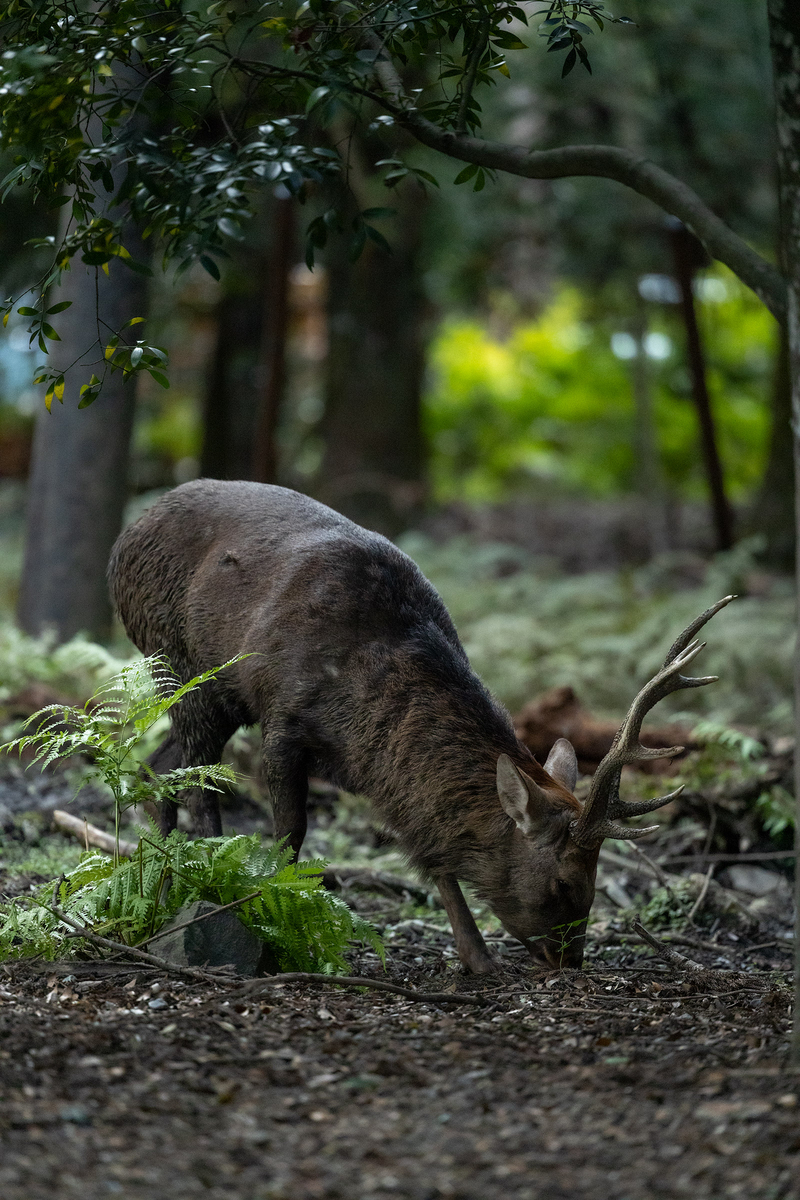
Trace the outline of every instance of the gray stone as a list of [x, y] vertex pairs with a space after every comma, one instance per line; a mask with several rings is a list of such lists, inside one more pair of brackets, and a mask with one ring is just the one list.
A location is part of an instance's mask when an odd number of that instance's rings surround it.
[[[258, 937], [239, 920], [235, 910], [219, 910], [219, 906], [207, 901], [198, 901], [180, 910], [161, 932], [165, 934], [151, 944], [150, 951], [179, 966], [214, 966], [232, 965], [239, 975], [250, 976], [273, 972], [278, 969], [272, 951]], [[181, 929], [169, 930], [211, 912], [216, 913]]]
[[728, 867], [726, 871], [727, 881], [733, 889], [758, 897], [764, 896], [779, 888], [783, 879], [782, 875], [759, 866], [747, 864], [736, 864]]

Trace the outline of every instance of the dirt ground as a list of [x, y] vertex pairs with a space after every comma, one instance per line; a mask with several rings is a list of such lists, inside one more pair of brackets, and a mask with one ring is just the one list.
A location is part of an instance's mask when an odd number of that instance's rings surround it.
[[786, 973], [750, 951], [747, 970], [679, 972], [628, 950], [616, 964], [587, 964], [585, 972], [538, 974], [507, 951], [498, 975], [487, 982], [467, 977], [444, 955], [446, 936], [411, 920], [393, 931], [386, 974], [369, 954], [354, 957], [353, 971], [417, 988], [479, 993], [483, 1005], [421, 1003], [381, 993], [271, 981], [203, 983], [119, 963], [9, 963], [0, 969], [0, 1197], [4, 1200], [207, 1197], [212, 1200], [452, 1200], [694, 1197], [794, 1198], [800, 1195], [800, 1076], [786, 1068], [790, 997]]

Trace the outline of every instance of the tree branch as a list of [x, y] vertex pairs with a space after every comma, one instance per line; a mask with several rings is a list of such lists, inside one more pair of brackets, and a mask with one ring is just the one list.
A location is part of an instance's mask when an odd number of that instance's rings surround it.
[[494, 142], [442, 130], [413, 109], [395, 110], [396, 117], [420, 142], [457, 160], [527, 178], [552, 179], [574, 176], [593, 176], [615, 180], [651, 200], [668, 213], [679, 218], [697, 236], [711, 256], [727, 265], [758, 296], [780, 323], [786, 322], [786, 283], [779, 271], [753, 249], [718, 217], [688, 185], [647, 159], [624, 149], [602, 145], [578, 145], [543, 151], [530, 151], [523, 147]]

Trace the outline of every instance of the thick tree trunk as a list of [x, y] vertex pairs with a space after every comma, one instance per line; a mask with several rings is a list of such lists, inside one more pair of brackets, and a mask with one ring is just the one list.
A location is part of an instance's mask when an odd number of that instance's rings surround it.
[[[768, 7], [778, 126], [778, 151], [781, 189], [781, 256], [787, 275], [788, 340], [791, 384], [792, 419], [795, 472], [796, 522], [800, 530], [800, 7], [795, 0], [769, 0]], [[795, 987], [792, 1058], [795, 1065], [800, 1065], [800, 867], [795, 868]], [[796, 797], [795, 850], [800, 854], [800, 637], [795, 660], [795, 706], [796, 738], [795, 761]], [[798, 555], [798, 597], [800, 601], [800, 555]]]
[[[81, 630], [96, 638], [108, 634], [112, 617], [105, 576], [109, 551], [120, 529], [127, 496], [127, 465], [134, 410], [135, 382], [124, 382], [120, 371], [106, 380], [99, 399], [87, 409], [78, 410], [79, 385], [87, 381], [92, 369], [80, 364], [67, 371], [63, 406], [55, 401], [49, 414], [43, 404], [37, 419], [30, 479], [25, 556], [17, 616], [23, 629], [35, 635], [51, 628], [62, 642]], [[85, 354], [98, 334], [98, 314], [115, 331], [133, 316], [146, 316], [147, 286], [144, 278], [114, 259], [107, 275], [100, 269], [76, 262], [50, 300], [72, 300], [72, 304], [56, 323], [62, 340], [52, 358], [65, 366]], [[127, 246], [140, 261], [146, 256], [128, 237]], [[97, 347], [85, 361], [98, 357]]]
[[636, 355], [630, 361], [631, 384], [635, 413], [636, 488], [642, 499], [648, 531], [649, 553], [654, 556], [669, 550], [669, 529], [664, 478], [658, 441], [658, 430], [655, 421], [651, 375], [645, 347], [647, 329], [646, 310], [639, 293], [634, 290], [635, 316], [630, 330], [636, 343]]
[[779, 330], [772, 389], [771, 414], [771, 429], [766, 468], [759, 492], [748, 519], [748, 527], [751, 532], [762, 534], [767, 542], [761, 559], [768, 566], [791, 572], [795, 564], [794, 471], [791, 410], [792, 394], [787, 327], [782, 325]]
[[319, 498], [360, 523], [391, 536], [407, 528], [424, 501], [424, 452], [421, 428], [421, 394], [424, 366], [424, 303], [417, 264], [425, 197], [413, 184], [397, 197], [398, 216], [389, 231], [392, 254], [368, 241], [360, 258], [351, 264], [343, 238], [335, 241], [329, 260], [329, 320], [330, 340], [325, 413], [321, 427], [325, 450], [315, 491]]
[[223, 479], [247, 479], [275, 483], [279, 473], [277, 428], [286, 382], [286, 342], [288, 333], [290, 272], [294, 262], [295, 200], [267, 196], [253, 224], [249, 241], [232, 249], [217, 310], [217, 337], [209, 372], [204, 404], [204, 432], [200, 467], [202, 476]]
[[[209, 369], [204, 404], [204, 428], [200, 467], [201, 476], [220, 479], [250, 479], [252, 470], [254, 428], [259, 399], [257, 382], [259, 354], [263, 321], [263, 274], [255, 250], [235, 250], [224, 277], [222, 295], [218, 304], [216, 341]], [[252, 270], [254, 259], [258, 269]]]
[[715, 531], [716, 547], [719, 551], [729, 549], [733, 542], [733, 514], [725, 492], [724, 479], [707, 381], [705, 357], [694, 301], [693, 283], [700, 256], [705, 256], [702, 247], [692, 233], [679, 223], [674, 223], [670, 230], [676, 274], [681, 294], [681, 310], [686, 336], [686, 351], [692, 387], [692, 395], [698, 418], [703, 461], [710, 494], [712, 524]]
[[287, 363], [286, 349], [289, 325], [290, 274], [294, 261], [294, 231], [296, 202], [290, 195], [276, 199], [272, 250], [266, 283], [265, 309], [260, 352], [260, 403], [256, 422], [251, 477], [258, 482], [277, 483], [279, 470], [278, 426], [286, 385]]

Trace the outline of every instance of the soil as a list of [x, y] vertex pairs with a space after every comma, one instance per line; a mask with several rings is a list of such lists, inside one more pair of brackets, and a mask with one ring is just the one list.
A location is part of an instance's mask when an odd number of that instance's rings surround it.
[[800, 1076], [787, 1067], [790, 993], [783, 971], [677, 971], [626, 951], [622, 965], [587, 964], [586, 971], [538, 974], [501, 942], [498, 975], [487, 980], [465, 976], [449, 957], [449, 938], [418, 921], [400, 924], [388, 939], [387, 973], [371, 955], [354, 956], [353, 971], [417, 988], [480, 993], [484, 1005], [424, 1003], [370, 991], [265, 980], [199, 982], [120, 962], [8, 963], [0, 971], [0, 1196], [5, 1200], [195, 1197], [224, 1200], [464, 1200], [552, 1198], [751, 1197], [776, 1199], [800, 1196]]

